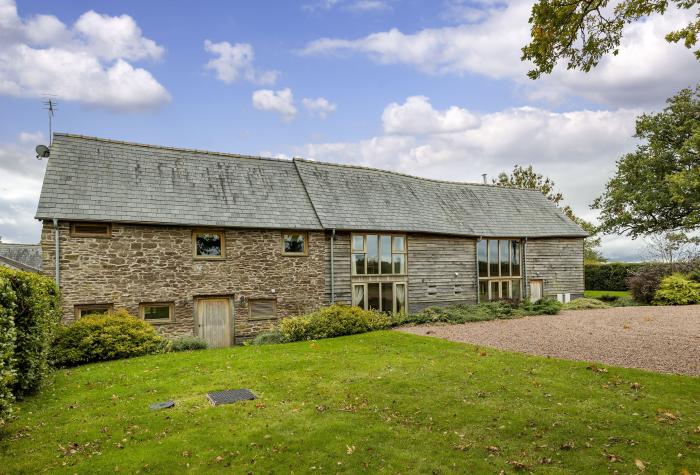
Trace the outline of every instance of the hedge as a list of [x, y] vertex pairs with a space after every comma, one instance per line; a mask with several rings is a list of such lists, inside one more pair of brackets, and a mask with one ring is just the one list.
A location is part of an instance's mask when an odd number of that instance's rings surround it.
[[16, 378], [16, 372], [14, 368], [14, 350], [16, 335], [13, 318], [16, 307], [16, 297], [11, 285], [10, 281], [6, 275], [0, 273], [0, 426], [2, 426], [7, 418], [12, 412], [12, 405], [14, 398], [12, 391], [12, 387]]
[[32, 393], [38, 390], [49, 371], [48, 354], [56, 327], [60, 319], [59, 298], [58, 288], [50, 278], [33, 273], [0, 268], [0, 422], [4, 421], [10, 413], [12, 400]]
[[628, 277], [636, 270], [640, 268], [644, 264], [636, 263], [608, 263], [604, 264], [587, 264], [584, 266], [585, 282], [585, 290], [592, 290], [626, 291], [629, 290], [627, 282]]

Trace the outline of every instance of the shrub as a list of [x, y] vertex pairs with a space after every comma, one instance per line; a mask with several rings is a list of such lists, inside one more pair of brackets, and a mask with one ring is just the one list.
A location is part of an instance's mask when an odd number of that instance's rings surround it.
[[251, 342], [252, 345], [279, 344], [285, 342], [281, 332], [278, 330], [272, 330], [265, 332], [261, 333], [254, 337]]
[[12, 413], [12, 405], [14, 398], [12, 390], [16, 377], [16, 373], [14, 367], [14, 352], [16, 333], [14, 326], [14, 314], [16, 310], [16, 297], [9, 280], [6, 275], [0, 274], [0, 428]]
[[562, 305], [564, 310], [575, 310], [596, 309], [611, 308], [611, 306], [604, 302], [599, 299], [587, 298], [579, 298]]
[[69, 367], [99, 361], [113, 360], [163, 352], [167, 346], [167, 340], [159, 335], [151, 325], [130, 315], [124, 310], [120, 310], [111, 314], [89, 315], [61, 328], [55, 341], [52, 357], [53, 364], [58, 367]]
[[642, 265], [635, 263], [606, 263], [604, 264], [587, 264], [584, 266], [585, 286], [585, 290], [600, 290], [625, 291], [629, 289], [627, 280], [632, 273]]
[[197, 336], [184, 336], [170, 340], [168, 347], [170, 351], [175, 352], [187, 351], [192, 350], [202, 350], [208, 348], [208, 343], [203, 339]]
[[9, 283], [15, 295], [14, 327], [16, 332], [14, 354], [14, 367], [16, 374], [13, 392], [17, 398], [35, 392], [41, 385], [49, 371], [48, 356], [50, 348], [60, 317], [58, 288], [50, 278], [38, 274], [20, 271], [14, 271], [7, 269], [0, 269], [0, 273]]
[[[641, 266], [631, 274], [628, 280], [629, 289], [635, 300], [648, 304], [652, 302], [663, 278], [672, 274], [671, 266], [667, 264], [657, 263], [650, 263]], [[688, 274], [690, 280], [694, 280], [700, 277], [700, 261], [696, 260], [694, 261], [675, 263], [673, 269], [676, 273]]]
[[325, 338], [362, 333], [389, 327], [390, 320], [387, 315], [374, 311], [342, 305], [336, 304], [322, 308], [315, 312], [302, 316], [285, 318], [280, 323], [280, 331], [282, 338], [286, 342]]
[[561, 304], [557, 301], [552, 299], [542, 299], [534, 304], [528, 300], [519, 304], [509, 300], [500, 300], [469, 305], [463, 304], [448, 306], [433, 306], [411, 315], [402, 315], [394, 316], [391, 322], [395, 325], [435, 323], [439, 322], [452, 324], [499, 319], [508, 319], [527, 315], [550, 314], [557, 314], [561, 308]]
[[558, 300], [550, 298], [543, 298], [538, 301], [533, 303], [528, 300], [524, 301], [521, 307], [524, 315], [556, 315], [562, 308], [562, 304]]
[[635, 300], [648, 304], [651, 303], [662, 279], [671, 273], [668, 266], [661, 264], [647, 264], [636, 270], [628, 279], [629, 289]]
[[695, 270], [690, 272], [685, 276], [689, 279], [695, 282], [700, 283], [700, 270]]
[[696, 282], [692, 281], [680, 274], [674, 274], [663, 278], [652, 302], [656, 305], [687, 305], [696, 303], [700, 303], [700, 284]]

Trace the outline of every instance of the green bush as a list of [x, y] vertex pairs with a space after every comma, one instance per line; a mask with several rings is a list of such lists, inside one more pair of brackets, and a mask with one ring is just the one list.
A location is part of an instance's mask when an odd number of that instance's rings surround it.
[[52, 363], [58, 367], [69, 367], [93, 362], [127, 358], [164, 352], [167, 348], [167, 340], [159, 335], [151, 325], [130, 315], [124, 310], [119, 310], [114, 313], [89, 315], [61, 328], [55, 341], [52, 356]]
[[14, 325], [16, 334], [14, 354], [14, 367], [16, 371], [16, 378], [13, 388], [14, 397], [21, 397], [32, 393], [38, 390], [49, 371], [48, 356], [51, 344], [60, 319], [59, 298], [59, 291], [53, 280], [40, 274], [4, 269], [0, 269], [0, 275], [7, 279], [15, 295]]
[[564, 310], [577, 310], [594, 309], [598, 309], [611, 308], [611, 306], [603, 301], [599, 299], [587, 298], [579, 298], [562, 305]]
[[408, 324], [413, 325], [433, 323], [450, 323], [454, 324], [499, 319], [515, 318], [528, 315], [555, 314], [561, 309], [561, 305], [558, 301], [551, 299], [543, 299], [534, 303], [527, 300], [519, 304], [511, 301], [500, 300], [469, 305], [463, 304], [448, 306], [432, 306], [414, 314], [406, 315], [397, 315], [392, 318], [392, 325], [403, 325]]
[[261, 333], [254, 337], [251, 342], [252, 345], [279, 344], [284, 342], [284, 338], [279, 330], [272, 330], [265, 332]]
[[374, 311], [342, 305], [336, 304], [322, 308], [315, 312], [302, 316], [285, 318], [281, 320], [279, 328], [283, 341], [287, 342], [334, 337], [362, 333], [389, 327], [390, 319], [387, 315]]
[[543, 298], [536, 302], [530, 302], [529, 300], [525, 300], [522, 304], [520, 308], [522, 315], [554, 315], [559, 313], [562, 308], [562, 304], [558, 300], [550, 298]]
[[631, 274], [641, 266], [641, 264], [635, 263], [606, 263], [604, 264], [587, 264], [584, 266], [585, 286], [585, 290], [599, 290], [622, 291], [629, 290], [627, 280]]
[[674, 263], [673, 270], [669, 264], [659, 263], [650, 263], [642, 265], [632, 273], [628, 279], [629, 290], [636, 301], [648, 304], [652, 303], [663, 278], [675, 273], [687, 274], [691, 280], [695, 280], [700, 274], [700, 260], [693, 261]]
[[16, 297], [11, 284], [6, 275], [0, 273], [0, 428], [12, 413], [12, 406], [14, 399], [12, 389], [16, 379], [16, 372], [14, 368], [14, 353], [16, 334], [14, 323], [14, 316], [16, 309]]
[[169, 350], [173, 352], [177, 352], [193, 350], [202, 350], [208, 348], [208, 343], [203, 339], [197, 336], [191, 335], [193, 336], [186, 336], [175, 338], [170, 341], [168, 346]]
[[700, 303], [700, 284], [691, 280], [680, 274], [675, 274], [663, 278], [659, 287], [652, 302], [656, 305], [686, 305]]

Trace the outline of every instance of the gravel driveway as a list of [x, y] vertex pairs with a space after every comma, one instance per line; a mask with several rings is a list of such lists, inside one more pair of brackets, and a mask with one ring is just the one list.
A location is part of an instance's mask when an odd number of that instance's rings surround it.
[[626, 307], [596, 310], [565, 311], [555, 316], [533, 316], [510, 320], [499, 320], [452, 325], [424, 325], [413, 327], [402, 327], [400, 331], [421, 335], [425, 335], [531, 354], [576, 360], [591, 361], [668, 373], [700, 376], [700, 305], [679, 307], [660, 306]]

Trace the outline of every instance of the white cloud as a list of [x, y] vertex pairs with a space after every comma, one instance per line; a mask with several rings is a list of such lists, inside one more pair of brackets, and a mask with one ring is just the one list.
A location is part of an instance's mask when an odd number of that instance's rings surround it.
[[38, 161], [35, 157], [34, 146], [45, 141], [44, 136], [39, 132], [22, 132], [14, 143], [0, 144], [0, 174], [3, 178], [0, 182], [0, 235], [5, 242], [24, 242], [35, 243], [39, 241], [40, 225], [34, 218], [47, 160]]
[[255, 91], [252, 96], [252, 101], [255, 108], [260, 110], [274, 112], [280, 115], [284, 121], [291, 121], [297, 115], [297, 110], [293, 102], [293, 96], [292, 91], [288, 88], [276, 91], [265, 89]]
[[386, 1], [378, 0], [357, 0], [353, 2], [350, 2], [346, 8], [351, 11], [365, 12], [370, 11], [379, 11], [386, 10], [390, 9], [390, 5]]
[[[333, 55], [353, 53], [363, 54], [381, 64], [406, 64], [426, 74], [479, 74], [490, 78], [514, 80], [529, 98], [557, 101], [576, 96], [599, 103], [616, 106], [643, 105], [658, 105], [679, 89], [695, 83], [700, 75], [700, 64], [689, 50], [678, 44], [670, 44], [664, 40], [665, 34], [689, 22], [693, 17], [693, 12], [670, 10], [663, 16], [654, 16], [626, 27], [619, 54], [606, 56], [597, 68], [590, 73], [557, 70], [553, 75], [537, 81], [527, 80], [526, 73], [532, 66], [520, 61], [521, 49], [529, 40], [529, 17], [532, 5], [532, 0], [511, 0], [503, 4], [483, 1], [476, 12], [466, 5], [465, 25], [423, 29], [413, 33], [405, 33], [395, 28], [387, 31], [373, 33], [358, 39], [321, 38], [308, 43], [300, 52], [305, 55]], [[447, 4], [453, 7], [465, 7], [462, 2]], [[483, 12], [484, 18], [479, 17], [478, 12]]]
[[229, 84], [241, 79], [257, 84], [270, 85], [275, 83], [279, 72], [273, 70], [263, 71], [256, 69], [253, 64], [254, 60], [254, 49], [250, 44], [244, 43], [237, 43], [233, 45], [226, 41], [215, 43], [209, 40], [205, 40], [204, 45], [204, 50], [216, 56], [207, 63], [205, 67], [215, 71], [218, 79]]
[[388, 0], [354, 0], [350, 1], [340, 0], [318, 0], [314, 2], [302, 5], [302, 10], [312, 13], [322, 11], [329, 11], [338, 8], [353, 12], [374, 12], [378, 11], [389, 10], [391, 7]]
[[596, 219], [596, 212], [589, 209], [590, 202], [602, 192], [607, 179], [614, 173], [616, 159], [633, 149], [636, 143], [633, 137], [635, 119], [640, 110], [621, 109], [610, 111], [583, 110], [568, 112], [554, 112], [534, 107], [519, 107], [486, 114], [478, 114], [457, 106], [438, 111], [423, 97], [410, 97], [402, 104], [389, 104], [382, 115], [384, 134], [353, 142], [308, 143], [293, 150], [290, 154], [318, 160], [353, 164], [388, 169], [430, 178], [479, 182], [483, 172], [492, 178], [502, 171], [510, 171], [515, 164], [533, 165], [536, 170], [552, 178], [576, 213], [585, 219]]
[[33, 97], [51, 93], [61, 99], [117, 109], [140, 109], [158, 106], [169, 101], [170, 96], [163, 86], [145, 69], [133, 67], [128, 61], [160, 58], [165, 50], [153, 41], [145, 37], [132, 18], [126, 15], [111, 17], [90, 11], [83, 14], [70, 29], [54, 16], [41, 15], [25, 19], [19, 17], [14, 0], [0, 0], [0, 36], [3, 46], [0, 50], [0, 94]]
[[435, 110], [430, 103], [428, 98], [424, 96], [413, 96], [407, 98], [404, 104], [391, 103], [385, 109], [382, 115], [382, 121], [385, 134], [409, 134], [418, 135], [458, 131], [467, 129], [475, 125], [477, 121], [476, 117], [466, 109], [454, 106], [444, 111]]
[[321, 118], [324, 119], [330, 114], [336, 110], [336, 104], [329, 102], [325, 97], [319, 97], [314, 99], [310, 98], [303, 98], [302, 102], [304, 106], [309, 112], [312, 115], [317, 115]]
[[152, 40], [144, 37], [141, 30], [132, 17], [125, 15], [114, 17], [99, 14], [93, 11], [89, 11], [80, 16], [74, 26], [74, 30], [85, 38], [85, 42], [94, 53], [99, 57], [106, 60], [112, 60], [121, 58], [126, 60], [159, 59], [164, 53], [164, 48], [158, 45]]

